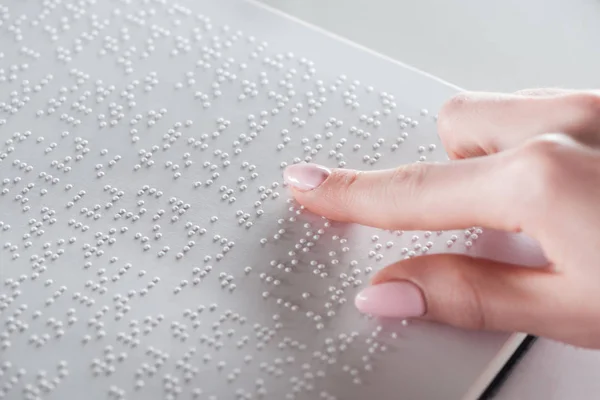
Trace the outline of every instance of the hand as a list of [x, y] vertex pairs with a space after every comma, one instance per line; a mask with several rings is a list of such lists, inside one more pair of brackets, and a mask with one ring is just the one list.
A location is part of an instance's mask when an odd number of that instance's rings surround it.
[[529, 333], [585, 347], [600, 348], [600, 93], [540, 89], [512, 94], [461, 93], [445, 104], [438, 117], [438, 128], [441, 139], [452, 161], [444, 163], [418, 163], [387, 170], [368, 172], [326, 168], [310, 164], [298, 164], [286, 168], [285, 177], [297, 201], [313, 212], [333, 220], [356, 223], [391, 230], [440, 230], [463, 229], [475, 226], [512, 232], [522, 232], [538, 241], [550, 263], [542, 268], [533, 268], [459, 255], [445, 254], [421, 256], [400, 261], [378, 272], [369, 286], [356, 297], [356, 305], [360, 311], [382, 317], [421, 318], [465, 328]]

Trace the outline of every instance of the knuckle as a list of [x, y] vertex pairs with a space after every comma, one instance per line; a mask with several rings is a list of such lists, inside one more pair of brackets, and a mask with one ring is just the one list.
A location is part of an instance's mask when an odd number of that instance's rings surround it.
[[[404, 199], [398, 197], [398, 193], [403, 193], [403, 196], [408, 196], [414, 198], [418, 197], [426, 185], [427, 177], [431, 168], [431, 164], [419, 163], [415, 163], [411, 164], [407, 164], [396, 168], [391, 173], [388, 184], [384, 186], [387, 193], [384, 193], [384, 199], [393, 199], [397, 205], [402, 204]], [[401, 186], [402, 190], [398, 190]]]
[[546, 140], [546, 138], [538, 138], [523, 146], [519, 155], [519, 162], [523, 170], [519, 172], [522, 177], [528, 179], [529, 183], [537, 183], [536, 187], [542, 188], [541, 195], [552, 195], [556, 186], [564, 172], [564, 165], [561, 165], [561, 149], [564, 145], [562, 143], [552, 140]]
[[440, 113], [446, 116], [451, 115], [455, 112], [463, 109], [471, 104], [473, 100], [476, 95], [471, 92], [460, 92], [452, 97], [444, 103], [441, 109]]
[[438, 114], [437, 126], [440, 137], [446, 145], [452, 143], [453, 133], [456, 128], [456, 121], [458, 117], [473, 101], [474, 94], [467, 92], [462, 92], [452, 97], [443, 104]]
[[489, 320], [486, 316], [486, 309], [485, 298], [480, 291], [478, 283], [481, 279], [476, 272], [479, 268], [466, 268], [474, 261], [468, 258], [460, 256], [438, 255], [429, 255], [421, 258], [420, 268], [415, 268], [413, 272], [417, 279], [425, 289], [425, 295], [428, 303], [431, 308], [429, 311], [435, 320], [465, 329], [482, 330], [489, 328]]
[[513, 202], [521, 207], [526, 217], [544, 216], [550, 207], [554, 205], [565, 191], [568, 184], [567, 167], [566, 163], [562, 162], [565, 144], [560, 140], [553, 140], [561, 136], [552, 135], [537, 138], [527, 143], [514, 153], [514, 157], [512, 161], [510, 171], [510, 179], [514, 184], [511, 192], [515, 197]]
[[452, 317], [456, 326], [463, 328], [475, 330], [484, 330], [489, 328], [488, 320], [486, 317], [486, 311], [484, 302], [484, 298], [479, 291], [478, 286], [471, 276], [466, 273], [464, 268], [461, 268], [461, 264], [449, 269], [453, 275], [452, 279], [455, 283], [456, 295], [460, 300], [458, 303], [459, 305]]
[[585, 116], [592, 119], [596, 122], [600, 117], [600, 93], [594, 92], [588, 91], [590, 92], [583, 92], [577, 93], [572, 95], [572, 98], [576, 105], [579, 109], [583, 110]]
[[596, 138], [598, 134], [600, 122], [600, 92], [580, 92], [572, 95], [573, 107], [577, 109], [576, 115], [579, 115], [574, 120], [572, 129], [574, 134], [584, 141], [589, 140], [593, 142], [597, 142]]
[[353, 190], [353, 186], [357, 181], [361, 173], [360, 171], [348, 170], [335, 170], [327, 179], [323, 194], [329, 204], [335, 207], [350, 208], [355, 200], [356, 196], [360, 194], [360, 191]]

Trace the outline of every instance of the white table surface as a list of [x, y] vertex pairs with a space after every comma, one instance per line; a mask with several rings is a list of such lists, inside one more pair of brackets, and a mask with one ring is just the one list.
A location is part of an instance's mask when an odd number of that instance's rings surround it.
[[[510, 91], [532, 87], [600, 88], [600, 52], [598, 46], [600, 35], [600, 0], [506, 0], [499, 2], [468, 0], [260, 0], [294, 16], [384, 54], [416, 67], [469, 90]], [[495, 398], [499, 400], [541, 399], [548, 400], [571, 400], [600, 397], [600, 379], [596, 376], [600, 368], [600, 352], [578, 349], [543, 339], [538, 341], [519, 364]]]

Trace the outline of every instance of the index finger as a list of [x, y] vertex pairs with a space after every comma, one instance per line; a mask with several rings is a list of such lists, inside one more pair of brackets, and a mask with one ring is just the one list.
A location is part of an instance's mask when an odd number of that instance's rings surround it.
[[509, 183], [512, 169], [505, 164], [506, 154], [442, 163], [420, 163], [405, 165], [394, 169], [375, 171], [361, 171], [342, 169], [331, 170], [312, 164], [298, 164], [288, 167], [285, 172], [285, 180], [293, 189], [295, 199], [311, 211], [336, 221], [348, 222], [392, 230], [400, 229], [405, 230], [420, 229], [437, 230], [468, 228], [474, 226], [481, 226], [508, 231], [520, 230], [520, 222], [510, 208], [515, 207], [516, 197]]

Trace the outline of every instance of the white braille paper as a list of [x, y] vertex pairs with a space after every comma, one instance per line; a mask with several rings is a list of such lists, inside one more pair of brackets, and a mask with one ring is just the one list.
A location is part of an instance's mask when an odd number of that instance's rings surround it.
[[352, 300], [376, 269], [403, 258], [443, 251], [479, 254], [487, 233], [477, 228], [456, 232], [392, 232], [341, 224], [310, 214], [291, 199], [281, 177], [284, 166], [307, 161], [334, 167], [377, 169], [413, 162], [447, 159], [436, 134], [435, 112], [457, 88], [305, 26], [252, 3], [233, 0], [81, 0], [1, 1], [0, 15], [0, 399], [208, 399], [458, 399], [477, 395], [523, 336], [475, 333], [410, 321], [381, 321], [358, 314]]

